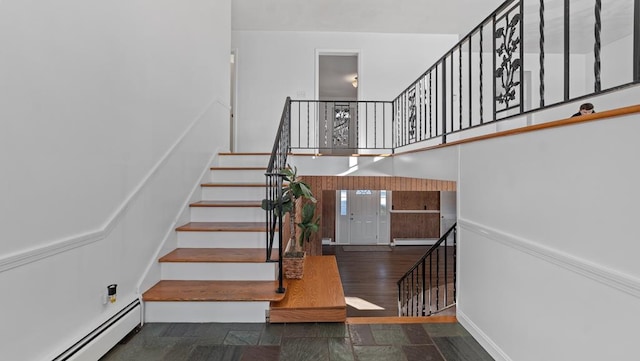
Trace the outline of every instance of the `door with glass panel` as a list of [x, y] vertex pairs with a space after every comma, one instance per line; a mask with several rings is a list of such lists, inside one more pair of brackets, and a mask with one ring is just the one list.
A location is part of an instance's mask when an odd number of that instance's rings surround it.
[[387, 192], [383, 190], [342, 190], [337, 192], [338, 200], [338, 213], [336, 230], [338, 243], [357, 245], [389, 244], [388, 215], [386, 208], [387, 200]]

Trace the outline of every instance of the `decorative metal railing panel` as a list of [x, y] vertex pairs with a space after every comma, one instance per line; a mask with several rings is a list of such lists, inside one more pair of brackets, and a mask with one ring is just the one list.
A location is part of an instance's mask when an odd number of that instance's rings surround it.
[[398, 308], [399, 316], [428, 316], [442, 311], [456, 304], [456, 264], [457, 250], [456, 223], [412, 266], [398, 282]]
[[291, 100], [291, 120], [292, 139], [291, 148], [311, 150], [317, 153], [356, 153], [360, 151], [373, 149], [390, 152], [393, 144], [392, 135], [393, 106], [392, 102], [370, 101], [325, 101]]
[[521, 113], [522, 97], [522, 78], [523, 72], [521, 66], [522, 59], [521, 30], [522, 26], [520, 8], [521, 2], [509, 8], [495, 18], [493, 25], [495, 29], [494, 34], [494, 62], [498, 64], [495, 70], [496, 85], [495, 89], [496, 113], [507, 112], [513, 109], [517, 109]]

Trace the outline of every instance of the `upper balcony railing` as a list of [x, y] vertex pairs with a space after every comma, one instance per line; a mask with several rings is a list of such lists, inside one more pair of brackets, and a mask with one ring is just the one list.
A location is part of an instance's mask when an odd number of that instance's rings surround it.
[[640, 82], [640, 0], [593, 0], [511, 0], [504, 3], [451, 49], [395, 99], [394, 148], [437, 137], [445, 144], [448, 135], [551, 106], [591, 96], [623, 86]]
[[291, 101], [291, 148], [296, 149], [310, 149], [320, 153], [362, 153], [372, 150], [391, 153], [402, 147], [426, 141], [428, 145], [439, 144], [487, 129], [486, 125], [532, 113], [561, 104], [587, 98], [640, 82], [640, 0], [509, 0], [504, 3], [456, 44], [392, 101], [343, 102], [335, 101]]

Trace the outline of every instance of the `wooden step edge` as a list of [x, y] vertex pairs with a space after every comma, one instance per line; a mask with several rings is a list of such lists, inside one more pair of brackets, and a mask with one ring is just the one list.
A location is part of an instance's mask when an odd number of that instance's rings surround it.
[[258, 222], [251, 222], [246, 224], [241, 222], [191, 222], [184, 225], [177, 227], [175, 231], [184, 232], [266, 232], [267, 230], [266, 224]]
[[192, 203], [188, 206], [192, 207], [215, 208], [246, 208], [261, 207], [261, 200], [256, 200], [254, 201], [200, 201]]
[[295, 307], [279, 306], [280, 302], [278, 301], [274, 301], [271, 306], [271, 310], [284, 311], [290, 311], [288, 310], [296, 311], [319, 310], [346, 310], [347, 307], [346, 304], [343, 306], [338, 305], [316, 306], [307, 306]]
[[202, 183], [201, 186], [204, 187], [260, 187], [264, 188], [267, 186], [263, 183]]
[[278, 281], [204, 281], [182, 280], [162, 280], [142, 294], [142, 299], [146, 302], [272, 302], [280, 300], [286, 295], [283, 293], [277, 293]]
[[299, 323], [320, 322], [343, 323], [346, 321], [346, 309], [320, 309], [298, 310], [278, 310], [270, 309], [269, 316], [269, 323]]
[[[266, 252], [264, 248], [178, 248], [161, 257], [158, 261], [162, 263], [245, 263], [249, 264], [260, 263], [268, 263], [266, 259]], [[272, 260], [277, 262], [278, 254], [272, 254]]]
[[457, 316], [436, 316], [414, 317], [401, 317], [397, 316], [395, 317], [348, 317], [346, 321], [347, 324], [397, 324], [420, 323], [457, 323]]

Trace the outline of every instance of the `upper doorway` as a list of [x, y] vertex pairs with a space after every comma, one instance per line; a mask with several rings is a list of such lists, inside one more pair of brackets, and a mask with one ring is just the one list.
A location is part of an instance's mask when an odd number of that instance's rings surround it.
[[317, 81], [316, 98], [321, 102], [318, 107], [318, 135], [319, 153], [328, 154], [352, 154], [357, 147], [357, 139], [356, 135], [358, 110], [357, 104], [359, 83], [358, 64], [359, 57], [357, 52], [349, 51], [342, 52], [338, 51], [317, 51]]

